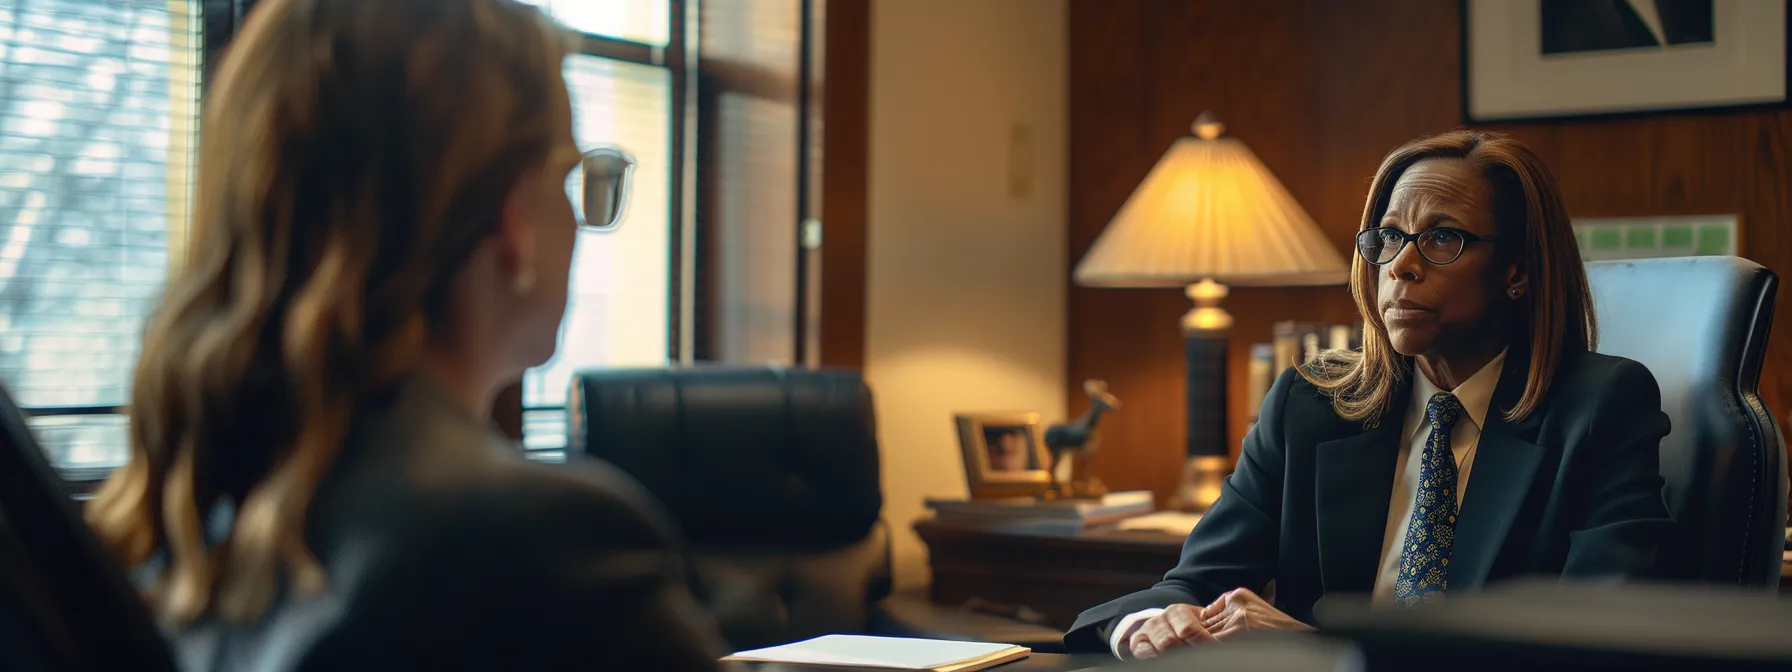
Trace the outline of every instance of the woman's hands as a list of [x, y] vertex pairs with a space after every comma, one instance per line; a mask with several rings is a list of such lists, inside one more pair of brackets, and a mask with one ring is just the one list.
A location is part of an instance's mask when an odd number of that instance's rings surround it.
[[1202, 625], [1202, 609], [1188, 604], [1176, 604], [1168, 607], [1162, 612], [1144, 620], [1129, 637], [1128, 649], [1133, 658], [1142, 659], [1154, 658], [1176, 648], [1218, 641]]
[[1184, 604], [1171, 605], [1162, 612], [1144, 620], [1128, 638], [1126, 650], [1135, 658], [1144, 659], [1157, 657], [1176, 648], [1222, 641], [1246, 632], [1274, 630], [1313, 630], [1309, 626], [1280, 611], [1252, 591], [1241, 588], [1226, 593], [1205, 608]]
[[1249, 631], [1278, 630], [1312, 630], [1312, 628], [1280, 611], [1252, 591], [1244, 588], [1239, 588], [1224, 594], [1212, 604], [1202, 610], [1202, 626], [1217, 640], [1223, 640]]

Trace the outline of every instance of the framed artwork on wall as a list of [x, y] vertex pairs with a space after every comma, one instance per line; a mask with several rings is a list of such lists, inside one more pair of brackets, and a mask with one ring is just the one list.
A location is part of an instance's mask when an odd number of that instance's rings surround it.
[[1464, 115], [1469, 123], [1555, 119], [1676, 111], [1693, 111], [1780, 106], [1788, 103], [1788, 3], [1778, 0], [1462, 0], [1462, 54]]
[[1583, 261], [1591, 261], [1713, 255], [1733, 256], [1738, 254], [1739, 215], [1731, 214], [1641, 217], [1575, 218], [1572, 223]]

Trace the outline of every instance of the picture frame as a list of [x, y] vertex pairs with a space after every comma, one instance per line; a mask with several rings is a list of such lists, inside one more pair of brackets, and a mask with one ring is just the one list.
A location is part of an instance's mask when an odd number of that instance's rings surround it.
[[1037, 413], [961, 413], [954, 415], [967, 482], [972, 499], [981, 499], [1042, 496], [1050, 491], [1054, 483], [1054, 477], [1050, 470], [1052, 457], [1044, 443], [1042, 423]]
[[1792, 68], [1788, 67], [1788, 35], [1792, 30], [1786, 3], [1751, 0], [1672, 0], [1662, 5], [1653, 0], [1461, 0], [1462, 111], [1467, 123], [1550, 121], [1659, 114], [1783, 108], [1788, 105]]
[[1573, 219], [1572, 224], [1583, 261], [1632, 260], [1636, 259], [1693, 256], [1735, 256], [1739, 253], [1740, 214], [1724, 214], [1623, 217], [1578, 217]]

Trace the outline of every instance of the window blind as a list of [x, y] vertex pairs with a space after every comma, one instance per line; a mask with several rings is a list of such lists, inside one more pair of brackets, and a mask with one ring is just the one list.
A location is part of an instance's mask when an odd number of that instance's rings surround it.
[[66, 469], [105, 469], [122, 463], [128, 454], [124, 415], [144, 317], [152, 308], [166, 277], [172, 240], [180, 240], [188, 207], [199, 96], [201, 35], [197, 4], [182, 0], [0, 0], [0, 377], [25, 409], [52, 412], [31, 421], [53, 462]]

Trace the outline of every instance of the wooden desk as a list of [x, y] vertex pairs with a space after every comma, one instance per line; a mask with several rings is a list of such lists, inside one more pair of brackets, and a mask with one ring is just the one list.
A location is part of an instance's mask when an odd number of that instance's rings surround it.
[[998, 666], [990, 669], [999, 672], [1077, 672], [1083, 670], [1092, 670], [1098, 665], [1116, 662], [1110, 657], [1100, 657], [1074, 656], [1063, 654], [1033, 653], [1026, 659]]
[[1121, 531], [1111, 526], [1100, 526], [1072, 533], [951, 525], [924, 518], [914, 528], [929, 548], [932, 573], [930, 598], [938, 603], [956, 606], [974, 600], [1014, 607], [1028, 607], [1041, 613], [1049, 626], [1066, 630], [1083, 610], [1120, 596], [1152, 586], [1178, 562], [1184, 537], [1159, 532]]
[[[1110, 656], [1075, 656], [1063, 654], [1033, 653], [1028, 658], [990, 668], [993, 672], [1081, 672], [1087, 670], [1094, 670], [1099, 666], [1117, 662]], [[765, 663], [747, 663], [743, 666], [754, 672], [817, 672], [821, 670], [838, 670], [845, 672], [865, 669], [850, 667], [805, 666], [793, 666]]]

